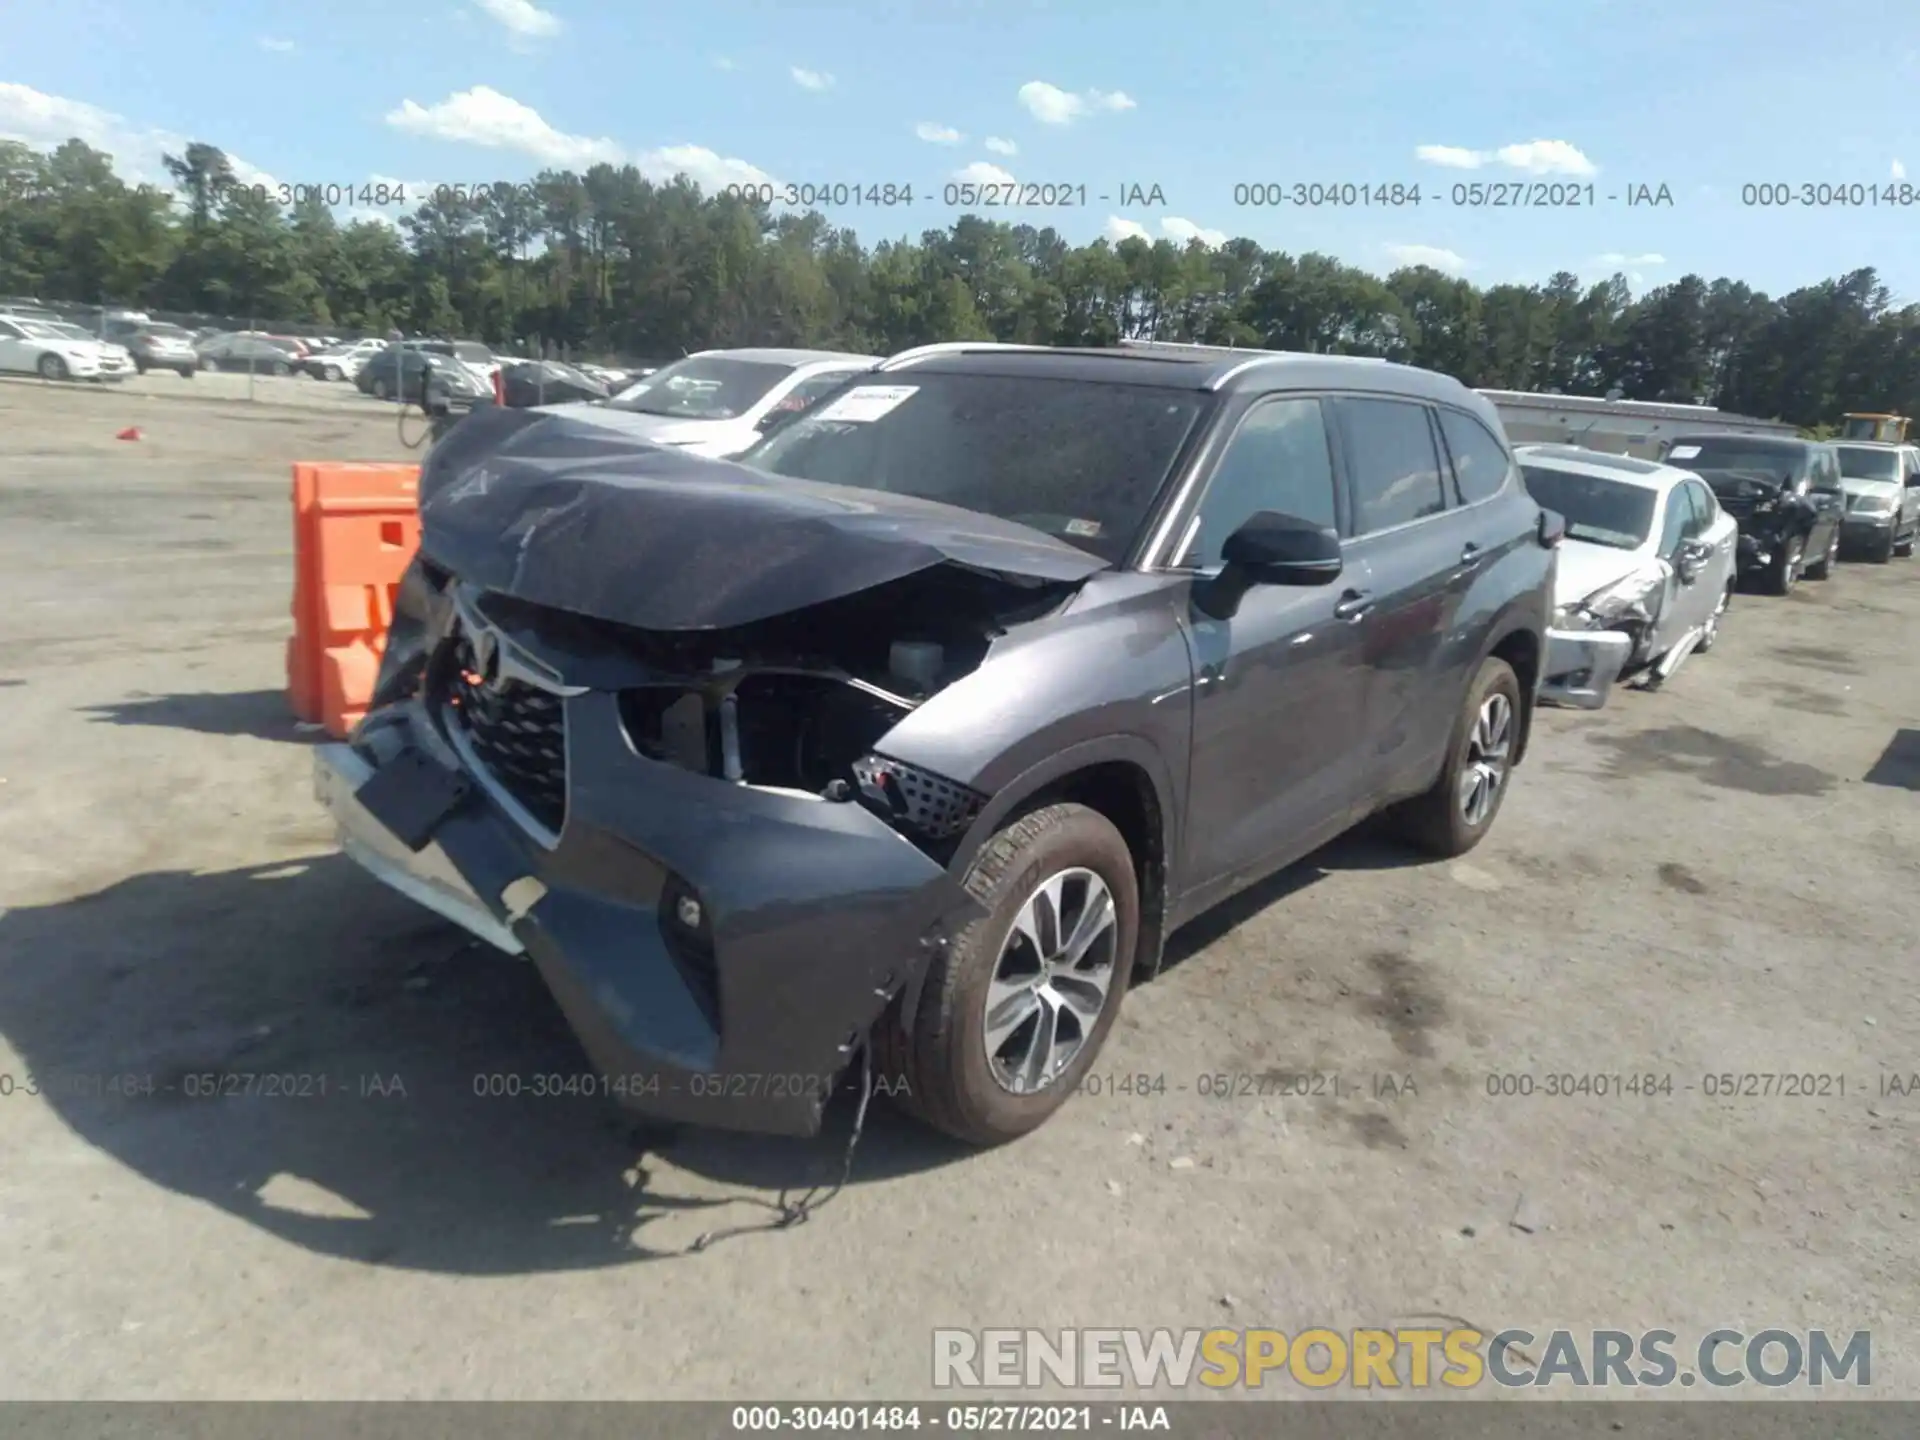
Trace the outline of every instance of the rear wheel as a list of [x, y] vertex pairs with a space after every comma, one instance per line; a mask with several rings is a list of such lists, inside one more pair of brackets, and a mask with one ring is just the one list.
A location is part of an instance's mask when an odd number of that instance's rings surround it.
[[322, 378], [330, 382], [337, 382], [343, 379], [343, 372], [339, 366], [328, 365], [323, 368]]
[[1393, 818], [1406, 838], [1423, 849], [1443, 857], [1459, 856], [1474, 848], [1487, 834], [1504, 798], [1523, 717], [1521, 684], [1513, 668], [1502, 659], [1490, 657], [1483, 661], [1467, 693], [1443, 770], [1431, 790], [1397, 807]]
[[384, 401], [390, 398], [390, 388], [385, 378], [381, 377], [372, 380], [371, 391], [375, 398]]
[[1114, 1021], [1129, 981], [1138, 931], [1139, 899], [1133, 859], [1123, 836], [1103, 814], [1078, 804], [1055, 804], [1033, 811], [1004, 828], [983, 846], [967, 875], [966, 887], [987, 912], [960, 932], [931, 963], [912, 1015], [896, 1009], [881, 1021], [874, 1037], [876, 1071], [888, 1080], [888, 1090], [925, 1123], [972, 1144], [986, 1146], [1010, 1141], [1036, 1128], [1062, 1106], [1092, 1065]]

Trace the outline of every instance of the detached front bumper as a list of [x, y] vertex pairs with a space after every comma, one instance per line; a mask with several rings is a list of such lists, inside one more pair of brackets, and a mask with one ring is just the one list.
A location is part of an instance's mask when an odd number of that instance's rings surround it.
[[[894, 993], [917, 983], [930, 953], [977, 908], [946, 870], [861, 806], [732, 784], [638, 757], [626, 741], [614, 696], [590, 692], [566, 697], [567, 813], [557, 838], [536, 835], [492, 777], [469, 770], [418, 700], [373, 712], [348, 744], [321, 746], [315, 761], [315, 792], [337, 821], [343, 850], [378, 879], [499, 948], [532, 958], [613, 1098], [634, 1111], [671, 1121], [770, 1133], [813, 1134], [833, 1085]], [[466, 794], [441, 811], [443, 791], [458, 776], [470, 783]], [[698, 929], [687, 928], [688, 899], [697, 904]]]
[[1633, 639], [1624, 632], [1548, 629], [1545, 674], [1540, 689], [1540, 698], [1549, 703], [1584, 709], [1603, 709], [1612, 687], [1631, 656]]

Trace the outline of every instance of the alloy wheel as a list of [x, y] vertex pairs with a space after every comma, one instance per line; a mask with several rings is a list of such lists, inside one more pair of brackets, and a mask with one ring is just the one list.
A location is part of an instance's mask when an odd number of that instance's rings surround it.
[[1459, 798], [1462, 815], [1469, 826], [1478, 827], [1488, 819], [1498, 799], [1507, 774], [1513, 727], [1513, 707], [1505, 695], [1496, 693], [1488, 696], [1480, 708], [1469, 738], [1465, 764], [1459, 779]]
[[1017, 911], [989, 981], [984, 1010], [983, 1040], [991, 1073], [1002, 1088], [1018, 1095], [1045, 1089], [1072, 1064], [1096, 1028], [1108, 1000], [1115, 973], [1118, 930], [1113, 898], [1104, 880], [1089, 868], [1073, 867], [1057, 872], [1037, 886]]

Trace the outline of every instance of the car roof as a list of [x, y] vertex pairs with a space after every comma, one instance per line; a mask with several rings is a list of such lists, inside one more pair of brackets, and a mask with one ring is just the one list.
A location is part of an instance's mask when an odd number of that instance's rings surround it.
[[724, 357], [750, 363], [786, 365], [796, 367], [819, 363], [838, 363], [856, 367], [873, 366], [883, 357], [847, 352], [794, 348], [737, 348], [708, 350], [696, 353], [698, 357]]
[[1836, 440], [1829, 442], [1839, 448], [1850, 448], [1896, 452], [1918, 448], [1911, 442], [1858, 441], [1852, 440]]
[[1039, 373], [1059, 378], [1237, 394], [1277, 392], [1304, 389], [1368, 392], [1444, 402], [1489, 418], [1496, 414], [1491, 404], [1457, 380], [1440, 373], [1377, 358], [1263, 350], [1006, 346], [957, 344], [906, 351], [886, 361], [885, 370], [912, 368], [921, 372], [1018, 376]]
[[1698, 478], [1693, 472], [1681, 467], [1645, 461], [1633, 457], [1586, 450], [1579, 447], [1554, 444], [1531, 444], [1515, 447], [1515, 455], [1522, 465], [1535, 464], [1548, 468], [1663, 491], [1684, 480]]

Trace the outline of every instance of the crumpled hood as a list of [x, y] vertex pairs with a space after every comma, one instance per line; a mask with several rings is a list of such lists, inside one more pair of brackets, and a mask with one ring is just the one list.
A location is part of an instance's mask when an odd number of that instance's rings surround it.
[[538, 604], [645, 629], [669, 631], [731, 628], [845, 596], [948, 563], [1027, 582], [1078, 582], [1107, 567], [1101, 559], [1023, 525], [931, 501], [787, 478], [661, 448], [629, 433], [539, 410], [485, 407], [462, 420], [434, 447], [422, 469], [419, 497], [422, 554], [469, 583]]
[[1645, 554], [1568, 538], [1562, 540], [1558, 550], [1554, 598], [1557, 606], [1581, 601], [1636, 571], [1651, 568], [1654, 562]]

